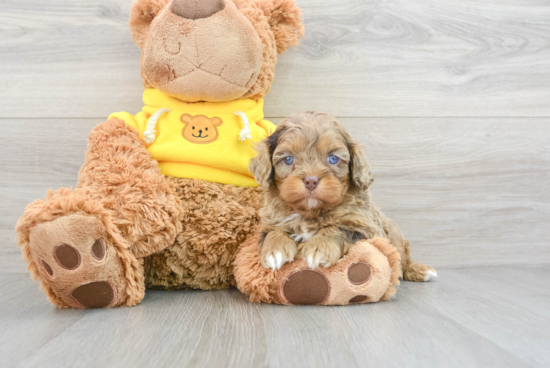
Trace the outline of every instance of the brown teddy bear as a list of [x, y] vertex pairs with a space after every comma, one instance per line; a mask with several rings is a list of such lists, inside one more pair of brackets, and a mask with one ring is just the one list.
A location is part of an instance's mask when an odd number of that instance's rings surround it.
[[[293, 0], [137, 0], [132, 7], [129, 23], [134, 41], [142, 49], [141, 72], [145, 88], [143, 110], [134, 116], [124, 112], [115, 113], [93, 129], [89, 137], [88, 148], [76, 190], [64, 188], [49, 192], [45, 200], [37, 200], [29, 205], [17, 225], [19, 244], [33, 279], [41, 282], [42, 289], [53, 304], [62, 308], [83, 308], [133, 306], [143, 299], [146, 288], [167, 289], [223, 289], [236, 285], [233, 266], [237, 250], [246, 242], [253, 245], [262, 193], [247, 166], [255, 155], [254, 145], [269, 135], [276, 127], [263, 119], [263, 97], [272, 85], [277, 54], [298, 43], [303, 34], [300, 11]], [[357, 249], [358, 257], [376, 253], [385, 266], [380, 268], [385, 276], [378, 298], [383, 298], [392, 293], [400, 271], [394, 248], [383, 245], [365, 250]], [[257, 265], [256, 261], [240, 266], [243, 284], [248, 284]], [[245, 251], [240, 259], [245, 262], [254, 257], [254, 249], [241, 247]], [[255, 284], [254, 291], [273, 293], [273, 283], [263, 289]]]
[[[38, 280], [50, 301], [58, 307], [108, 307], [136, 305], [142, 300], [146, 287], [164, 289], [223, 289], [233, 285], [232, 263], [238, 246], [243, 243], [257, 223], [261, 192], [248, 168], [249, 161], [255, 156], [254, 143], [266, 137], [276, 127], [263, 119], [263, 98], [273, 82], [277, 54], [298, 43], [303, 34], [300, 11], [293, 0], [136, 0], [132, 7], [129, 23], [133, 39], [142, 51], [140, 66], [145, 88], [143, 111], [134, 116], [127, 113], [115, 113], [91, 131], [85, 161], [80, 171], [77, 188], [50, 191], [45, 201], [38, 200], [29, 205], [17, 225], [20, 246], [33, 279]], [[188, 132], [190, 121], [197, 122], [196, 133]]]

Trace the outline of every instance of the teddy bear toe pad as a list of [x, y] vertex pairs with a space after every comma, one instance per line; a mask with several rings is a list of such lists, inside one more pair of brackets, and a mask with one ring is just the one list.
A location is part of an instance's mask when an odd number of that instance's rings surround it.
[[291, 274], [284, 282], [282, 294], [289, 304], [304, 305], [314, 305], [323, 303], [328, 297], [330, 293], [330, 286], [326, 277], [321, 273], [317, 271], [308, 269], [302, 269]]
[[349, 304], [360, 303], [368, 301], [368, 296], [364, 295], [359, 295], [355, 297], [349, 300]]
[[81, 262], [81, 258], [79, 252], [75, 248], [70, 245], [66, 244], [62, 244], [57, 246], [54, 251], [54, 255], [55, 259], [59, 265], [63, 268], [67, 270], [72, 270], [77, 269]]
[[109, 306], [115, 298], [115, 292], [112, 286], [108, 283], [103, 281], [94, 282], [77, 287], [72, 293], [72, 297], [82, 305], [88, 308], [101, 308]]
[[125, 292], [125, 280], [121, 262], [117, 257], [113, 248], [106, 243], [103, 225], [95, 217], [78, 215], [72, 215], [59, 218], [53, 221], [40, 224], [31, 230], [30, 239], [30, 245], [33, 261], [38, 265], [41, 281], [51, 288], [56, 295], [67, 305], [76, 308], [97, 308], [114, 306], [118, 304], [120, 298]]
[[360, 285], [366, 282], [370, 279], [371, 273], [372, 273], [371, 268], [368, 264], [363, 262], [359, 262], [351, 265], [348, 269], [347, 273], [350, 283], [356, 285]]

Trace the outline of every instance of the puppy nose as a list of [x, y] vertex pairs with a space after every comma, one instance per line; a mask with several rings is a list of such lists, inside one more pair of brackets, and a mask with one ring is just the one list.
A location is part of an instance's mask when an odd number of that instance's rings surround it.
[[192, 20], [207, 18], [217, 13], [225, 8], [225, 4], [224, 0], [173, 0], [171, 6], [171, 12], [181, 17]]
[[318, 186], [319, 182], [319, 178], [314, 176], [308, 176], [303, 179], [303, 181], [307, 189], [311, 191], [315, 190]]

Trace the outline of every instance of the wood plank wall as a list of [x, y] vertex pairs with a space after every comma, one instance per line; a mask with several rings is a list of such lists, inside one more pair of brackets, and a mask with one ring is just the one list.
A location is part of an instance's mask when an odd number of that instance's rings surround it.
[[[276, 72], [276, 81], [266, 99], [266, 116], [277, 122], [290, 113], [302, 110], [326, 111], [340, 118], [352, 134], [365, 145], [375, 174], [374, 200], [399, 223], [412, 243], [415, 259], [439, 267], [460, 267], [505, 264], [550, 263], [550, 1], [546, 0], [360, 0], [298, 0], [305, 18], [306, 34], [301, 45], [280, 56]], [[75, 186], [78, 169], [83, 162], [87, 133], [113, 111], [140, 111], [142, 89], [138, 63], [140, 52], [131, 40], [127, 23], [131, 0], [5, 0], [0, 8], [0, 227], [0, 272], [25, 272], [13, 229], [25, 206], [51, 188]]]

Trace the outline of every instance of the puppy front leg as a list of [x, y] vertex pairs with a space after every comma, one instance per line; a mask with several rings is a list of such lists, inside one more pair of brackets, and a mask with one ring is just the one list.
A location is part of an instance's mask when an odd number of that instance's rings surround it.
[[293, 261], [297, 252], [296, 242], [290, 238], [288, 234], [279, 230], [274, 230], [267, 233], [264, 240], [259, 244], [262, 265], [266, 268], [270, 268], [274, 270], [281, 268], [284, 263]]
[[301, 255], [307, 262], [310, 268], [314, 269], [320, 266], [327, 268], [337, 262], [344, 252], [345, 238], [345, 234], [337, 227], [327, 227], [318, 232], [309, 240], [304, 244], [301, 250]]

